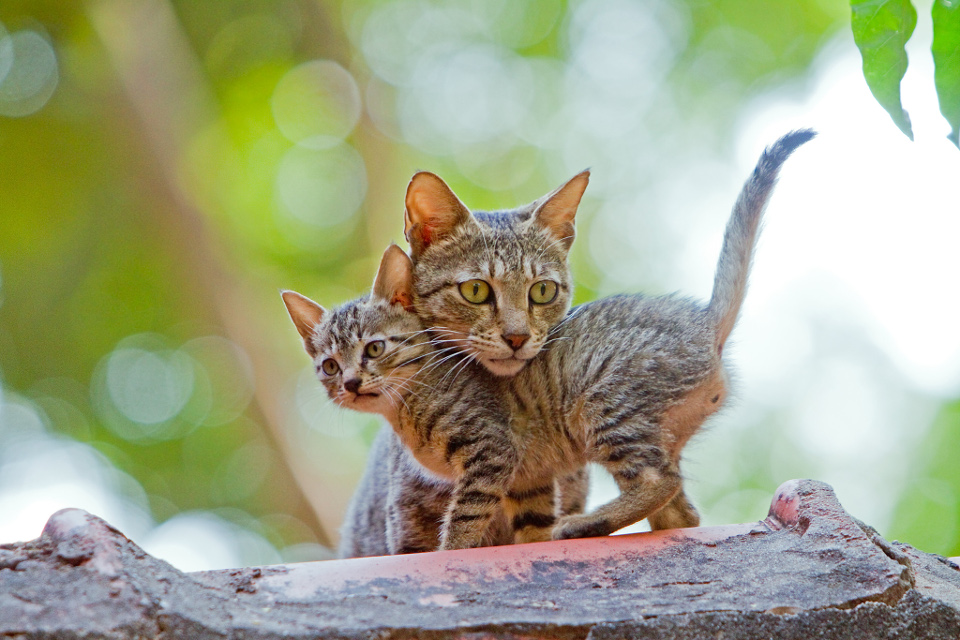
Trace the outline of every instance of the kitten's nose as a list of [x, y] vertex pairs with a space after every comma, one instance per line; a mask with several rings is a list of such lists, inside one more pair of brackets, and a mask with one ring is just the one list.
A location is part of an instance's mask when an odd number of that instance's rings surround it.
[[509, 344], [514, 351], [519, 350], [531, 336], [528, 334], [503, 334], [502, 337], [507, 344]]
[[357, 393], [361, 385], [361, 380], [356, 378], [355, 378], [344, 381], [343, 385], [346, 390], [352, 393]]

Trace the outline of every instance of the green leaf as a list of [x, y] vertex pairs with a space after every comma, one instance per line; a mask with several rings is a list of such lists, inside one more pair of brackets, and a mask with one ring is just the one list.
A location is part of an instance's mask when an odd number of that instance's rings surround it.
[[933, 38], [932, 51], [935, 67], [934, 79], [939, 99], [940, 111], [950, 124], [952, 129], [949, 139], [960, 148], [960, 0], [936, 0], [932, 6], [933, 29]]
[[900, 84], [908, 64], [905, 46], [915, 27], [917, 18], [916, 11], [908, 0], [851, 0], [852, 22], [851, 26], [856, 44], [862, 55], [864, 76], [873, 95], [889, 114], [902, 132], [912, 140], [913, 136], [910, 120], [901, 103]]

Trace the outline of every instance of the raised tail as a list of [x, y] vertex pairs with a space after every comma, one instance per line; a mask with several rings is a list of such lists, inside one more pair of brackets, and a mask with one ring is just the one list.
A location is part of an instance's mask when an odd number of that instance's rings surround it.
[[721, 350], [734, 326], [745, 295], [752, 258], [761, 220], [765, 208], [776, 182], [781, 167], [793, 151], [817, 135], [812, 129], [799, 129], [786, 134], [763, 152], [752, 174], [745, 183], [735, 204], [725, 231], [724, 240], [717, 267], [712, 295], [707, 310], [708, 315], [717, 329], [717, 349]]

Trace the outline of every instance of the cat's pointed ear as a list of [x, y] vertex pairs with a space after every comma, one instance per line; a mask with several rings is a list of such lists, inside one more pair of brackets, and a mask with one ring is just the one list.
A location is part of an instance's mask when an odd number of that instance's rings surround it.
[[391, 243], [384, 252], [378, 272], [372, 290], [374, 296], [387, 301], [391, 304], [400, 304], [408, 311], [413, 311], [412, 262], [408, 255], [396, 244]]
[[405, 199], [404, 232], [414, 258], [418, 257], [427, 247], [469, 220], [471, 215], [468, 209], [440, 177], [430, 172], [420, 171], [413, 176], [408, 186]]
[[321, 306], [303, 295], [290, 290], [282, 290], [281, 295], [288, 312], [303, 341], [305, 349], [312, 359], [317, 355], [316, 350], [312, 342], [313, 333], [316, 326], [320, 321], [325, 311]]
[[571, 246], [575, 236], [574, 220], [582, 197], [589, 182], [590, 170], [585, 170], [572, 178], [566, 183], [540, 200], [532, 218], [535, 222], [549, 231], [553, 237], [567, 248]]

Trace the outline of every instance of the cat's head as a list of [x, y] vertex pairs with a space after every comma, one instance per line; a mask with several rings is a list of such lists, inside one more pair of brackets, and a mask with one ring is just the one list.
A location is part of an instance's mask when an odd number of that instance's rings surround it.
[[393, 243], [385, 251], [371, 294], [347, 303], [328, 311], [308, 298], [289, 290], [281, 293], [288, 312], [302, 339], [306, 352], [312, 359], [318, 378], [333, 401], [339, 406], [359, 411], [382, 414], [390, 419], [416, 382], [409, 379], [420, 369], [424, 358], [433, 351], [418, 318], [412, 311], [411, 271], [412, 267], [409, 257]]
[[451, 345], [474, 357], [494, 375], [513, 376], [545, 346], [550, 330], [562, 321], [571, 304], [572, 284], [567, 257], [575, 235], [574, 219], [590, 173], [585, 170], [551, 193], [527, 205], [511, 210], [492, 212], [471, 212], [442, 180], [430, 172], [415, 173], [407, 190], [405, 202], [405, 235], [412, 249], [415, 309], [426, 327], [430, 328], [436, 341], [446, 346]]

